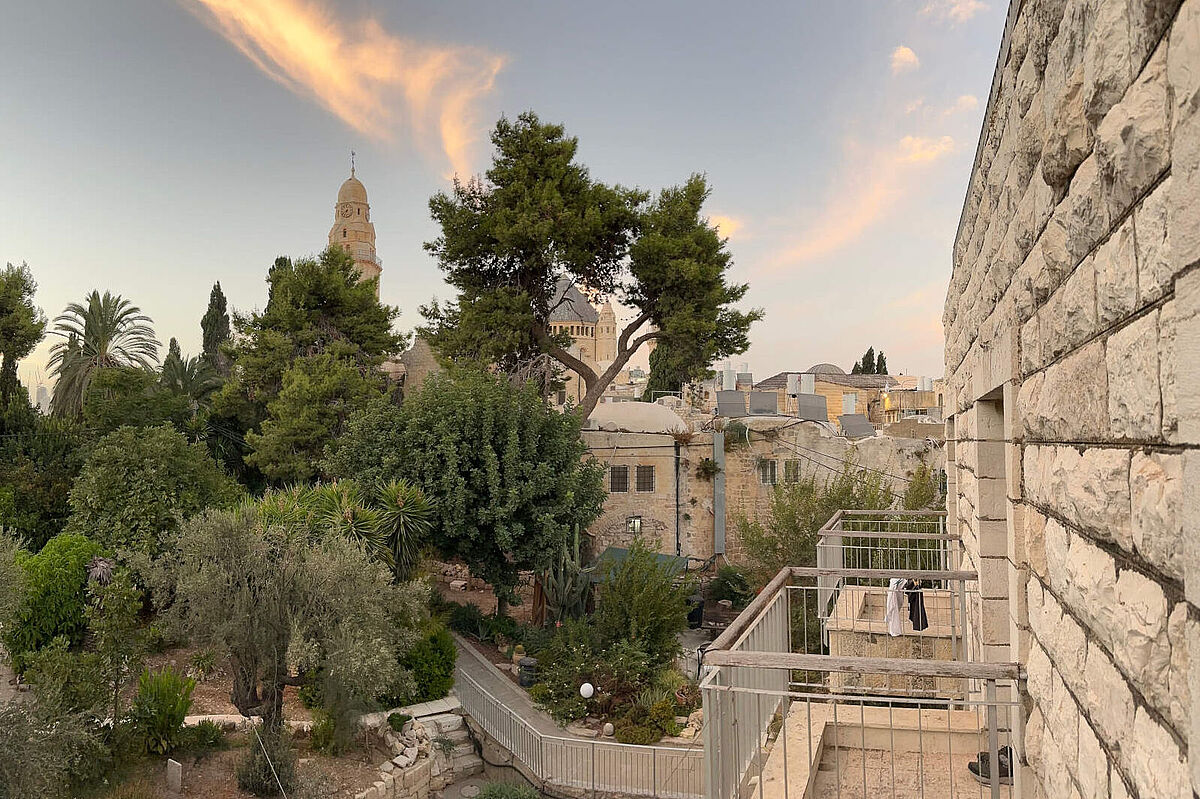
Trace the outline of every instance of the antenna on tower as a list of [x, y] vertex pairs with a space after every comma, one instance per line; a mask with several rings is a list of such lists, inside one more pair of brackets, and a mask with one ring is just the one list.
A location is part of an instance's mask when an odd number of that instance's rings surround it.
[[355, 152], [352, 148], [350, 155], [351, 155], [351, 177], [354, 177], [355, 173]]

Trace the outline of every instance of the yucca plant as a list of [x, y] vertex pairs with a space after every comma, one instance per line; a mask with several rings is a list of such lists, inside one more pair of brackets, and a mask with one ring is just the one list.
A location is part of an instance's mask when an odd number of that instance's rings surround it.
[[144, 740], [147, 751], [154, 754], [167, 754], [180, 743], [184, 720], [191, 706], [195, 680], [186, 677], [169, 666], [156, 671], [144, 670], [139, 679], [138, 690], [130, 712], [135, 728]]
[[368, 551], [377, 556], [382, 556], [386, 550], [380, 532], [380, 512], [367, 505], [359, 486], [351, 481], [335, 483], [318, 485], [309, 491], [307, 497], [301, 501], [312, 509], [319, 528], [362, 544]]
[[587, 601], [590, 596], [592, 567], [584, 568], [581, 561], [579, 527], [575, 526], [571, 548], [564, 543], [555, 562], [544, 574], [542, 578], [543, 590], [546, 596], [547, 622], [553, 622], [582, 618], [586, 612]]
[[396, 583], [409, 579], [419, 563], [421, 550], [433, 525], [434, 519], [434, 508], [419, 486], [402, 479], [391, 481], [381, 486], [378, 492], [378, 524], [377, 533], [382, 545], [385, 561], [391, 567]]

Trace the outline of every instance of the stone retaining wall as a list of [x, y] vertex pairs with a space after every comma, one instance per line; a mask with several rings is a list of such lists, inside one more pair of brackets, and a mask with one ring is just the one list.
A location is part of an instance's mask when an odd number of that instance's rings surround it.
[[1191, 753], [1189, 738], [1200, 748], [1200, 668], [1197, 607], [1200, 603], [1200, 450], [1200, 151], [1200, 0], [1013, 0], [981, 140], [953, 253], [954, 268], [945, 308], [950, 524], [963, 535], [971, 565], [980, 572], [980, 596], [970, 611], [975, 653], [989, 660], [1018, 660], [1028, 667], [1024, 733], [1017, 736], [1024, 797], [1191, 797], [1200, 787], [1200, 752]]

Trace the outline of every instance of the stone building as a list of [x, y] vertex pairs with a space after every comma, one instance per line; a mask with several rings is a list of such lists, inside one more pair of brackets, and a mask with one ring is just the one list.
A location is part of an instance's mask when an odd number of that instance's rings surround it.
[[[766, 511], [776, 483], [796, 481], [815, 473], [823, 478], [841, 470], [844, 460], [852, 457], [859, 466], [883, 472], [894, 491], [903, 493], [907, 479], [921, 462], [933, 470], [944, 467], [943, 450], [936, 442], [878, 436], [852, 441], [838, 435], [832, 425], [784, 416], [755, 416], [737, 420], [743, 427], [725, 426], [728, 420], [703, 417], [687, 420], [665, 405], [671, 398], [660, 402], [600, 403], [582, 433], [590, 455], [605, 463], [608, 495], [602, 516], [588, 530], [596, 553], [609, 546], [627, 547], [638, 536], [662, 552], [706, 561], [716, 553], [736, 562], [745, 559], [736, 521], [741, 516], [753, 517]], [[726, 427], [721, 436], [738, 436], [727, 442], [713, 434], [718, 426]], [[682, 413], [684, 404], [675, 398], [674, 403]]]
[[980, 659], [1019, 662], [1028, 674], [1022, 692], [1022, 727], [1014, 737], [1025, 797], [1192, 797], [1200, 788], [1200, 627], [1200, 379], [1192, 367], [1200, 356], [1200, 58], [1200, 0], [1012, 0], [955, 247], [944, 316], [949, 524], [963, 536], [969, 567], [978, 569], [980, 595], [969, 610], [975, 650]]
[[[559, 278], [548, 319], [549, 331], [554, 334], [567, 333], [572, 339], [571, 352], [599, 373], [609, 366], [616, 357], [618, 336], [616, 315], [611, 303], [607, 300], [597, 308], [584, 295], [575, 284], [565, 278]], [[562, 406], [569, 401], [577, 404], [587, 392], [582, 377], [567, 369], [563, 376], [564, 385], [557, 395], [556, 404]]]
[[813, 380], [812, 392], [825, 397], [829, 422], [837, 424], [838, 416], [848, 413], [867, 414], [870, 422], [881, 425], [885, 420], [879, 402], [882, 392], [899, 387], [899, 381], [891, 375], [876, 375], [848, 374], [834, 363], [817, 364], [802, 372], [782, 372], [759, 382], [753, 386], [755, 391], [772, 391], [780, 394], [776, 405], [783, 413], [796, 413], [795, 399], [787, 394], [788, 375], [807, 376]]
[[350, 177], [341, 185], [334, 211], [334, 222], [328, 234], [328, 245], [340, 245], [351, 255], [362, 280], [380, 277], [383, 263], [377, 258], [375, 229], [370, 219], [370, 208], [365, 187], [355, 176], [353, 164]]

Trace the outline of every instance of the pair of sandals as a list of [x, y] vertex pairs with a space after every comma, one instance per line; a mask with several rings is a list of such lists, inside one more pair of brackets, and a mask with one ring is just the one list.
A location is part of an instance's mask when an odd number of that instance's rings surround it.
[[[991, 784], [990, 756], [988, 752], [982, 751], [978, 753], [977, 760], [968, 764], [968, 769], [974, 778], [982, 784], [987, 785]], [[1011, 785], [1013, 781], [1012, 774], [1012, 747], [1007, 745], [999, 748], [998, 753], [999, 766], [997, 772], [999, 783], [1003, 785]]]

